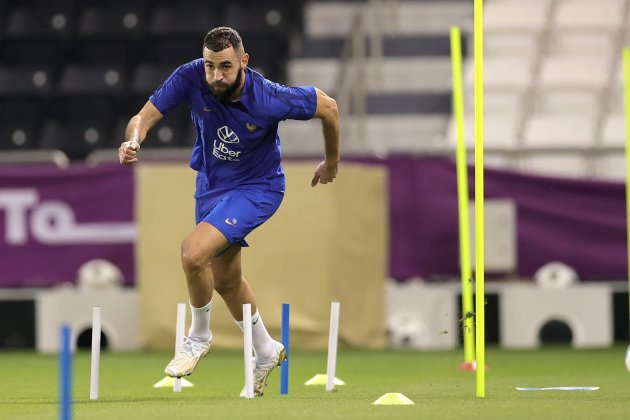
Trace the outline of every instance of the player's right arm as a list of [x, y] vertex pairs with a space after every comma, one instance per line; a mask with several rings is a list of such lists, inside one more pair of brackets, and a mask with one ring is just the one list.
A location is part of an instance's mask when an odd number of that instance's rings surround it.
[[138, 160], [137, 153], [148, 132], [163, 116], [161, 112], [148, 100], [139, 113], [131, 118], [127, 126], [125, 133], [125, 140], [118, 149], [118, 154], [119, 160], [122, 165], [128, 165], [136, 163]]

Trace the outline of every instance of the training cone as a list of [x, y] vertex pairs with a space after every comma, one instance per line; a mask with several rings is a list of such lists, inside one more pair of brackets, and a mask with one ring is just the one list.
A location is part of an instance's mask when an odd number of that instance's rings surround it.
[[[154, 388], [173, 388], [175, 378], [167, 376], [153, 385]], [[191, 382], [183, 378], [181, 378], [181, 386], [184, 387], [190, 387], [194, 386]]]
[[[476, 361], [471, 361], [473, 362], [465, 362], [459, 365], [458, 370], [463, 371], [470, 371], [475, 372], [476, 370]], [[486, 363], [485, 370], [485, 371], [489, 371], [489, 367]]]
[[387, 393], [382, 396], [372, 403], [372, 405], [414, 405], [415, 403], [411, 400], [401, 393]]
[[476, 371], [476, 365], [475, 361], [470, 361], [472, 362], [465, 362], [460, 364], [458, 368], [458, 370], [463, 371]]
[[[313, 377], [304, 383], [304, 385], [324, 385], [324, 387], [327, 383], [327, 375], [325, 374], [318, 374]], [[346, 383], [340, 379], [336, 377], [334, 379], [334, 385], [345, 385]]]

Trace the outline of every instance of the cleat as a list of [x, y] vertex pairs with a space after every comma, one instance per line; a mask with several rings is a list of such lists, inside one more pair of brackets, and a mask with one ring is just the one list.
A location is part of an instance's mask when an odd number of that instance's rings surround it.
[[[275, 347], [275, 355], [270, 361], [262, 361], [259, 363], [257, 359], [254, 368], [253, 376], [254, 386], [254, 396], [263, 396], [267, 383], [267, 379], [271, 371], [276, 367], [281, 365], [282, 361], [286, 360], [286, 352], [284, 346], [280, 343], [274, 341]], [[239, 396], [245, 397], [245, 388], [244, 386]]]
[[179, 378], [190, 375], [195, 369], [200, 359], [206, 355], [210, 348], [211, 340], [207, 342], [202, 342], [194, 340], [186, 336], [181, 349], [168, 364], [165, 369], [165, 373], [169, 376], [175, 378]]

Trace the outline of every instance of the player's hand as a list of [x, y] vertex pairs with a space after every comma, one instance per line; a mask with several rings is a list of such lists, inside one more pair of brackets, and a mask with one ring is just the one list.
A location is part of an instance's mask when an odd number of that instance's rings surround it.
[[135, 163], [138, 161], [137, 154], [140, 148], [140, 144], [134, 140], [126, 141], [122, 143], [118, 150], [118, 155], [120, 164], [125, 165], [130, 165]]
[[325, 184], [332, 182], [336, 178], [338, 170], [338, 162], [331, 163], [324, 161], [318, 165], [315, 171], [314, 176], [311, 182], [312, 187], [316, 186], [318, 183]]

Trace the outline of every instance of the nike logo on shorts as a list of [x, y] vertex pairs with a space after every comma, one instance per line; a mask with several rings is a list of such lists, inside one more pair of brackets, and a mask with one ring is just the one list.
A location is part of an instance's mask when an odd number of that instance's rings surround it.
[[231, 226], [236, 227], [237, 221], [236, 219], [232, 218], [233, 219], [226, 218], [225, 221], [225, 223]]

